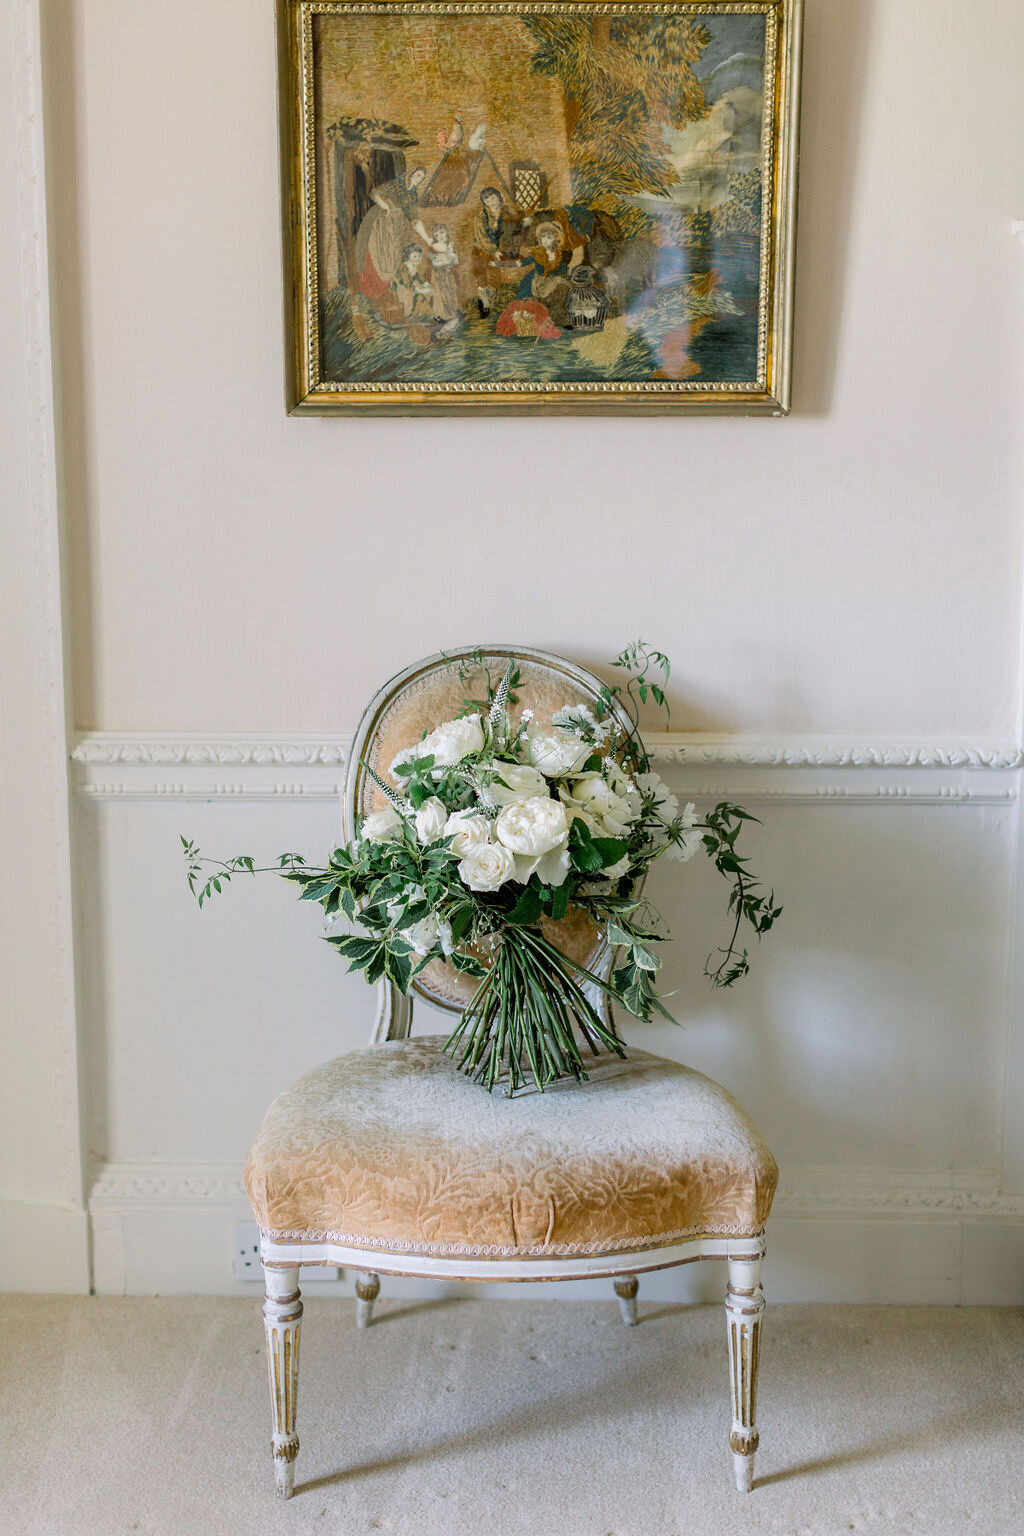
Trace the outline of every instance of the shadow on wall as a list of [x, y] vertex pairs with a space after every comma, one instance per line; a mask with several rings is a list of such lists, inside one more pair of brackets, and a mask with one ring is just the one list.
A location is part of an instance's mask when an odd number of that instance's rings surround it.
[[877, 0], [805, 0], [800, 130], [793, 415], [824, 417], [830, 410], [849, 262], [850, 215], [857, 181], [865, 89], [868, 74], [870, 41]]

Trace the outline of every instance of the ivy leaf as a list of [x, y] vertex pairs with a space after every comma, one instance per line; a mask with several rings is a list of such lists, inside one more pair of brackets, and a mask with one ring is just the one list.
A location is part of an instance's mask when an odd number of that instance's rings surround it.
[[531, 876], [530, 882], [524, 889], [519, 899], [508, 915], [507, 920], [511, 923], [527, 926], [537, 921], [544, 908], [548, 893], [535, 876]]

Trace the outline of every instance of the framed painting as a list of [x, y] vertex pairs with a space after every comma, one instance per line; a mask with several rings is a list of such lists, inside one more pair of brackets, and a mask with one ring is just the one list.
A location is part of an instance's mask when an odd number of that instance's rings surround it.
[[801, 0], [685, 3], [681, 0], [483, 0], [448, 4], [441, 0], [279, 0], [287, 339], [287, 405], [294, 412], [720, 412], [785, 414], [789, 409]]

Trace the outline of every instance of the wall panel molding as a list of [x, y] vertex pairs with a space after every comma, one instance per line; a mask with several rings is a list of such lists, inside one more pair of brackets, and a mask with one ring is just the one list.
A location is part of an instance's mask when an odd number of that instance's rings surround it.
[[[1024, 747], [1010, 738], [934, 739], [877, 739], [873, 741], [836, 735], [794, 736], [739, 734], [651, 733], [645, 738], [656, 763], [687, 767], [702, 766], [846, 768], [1011, 770], [1024, 767]], [[113, 733], [94, 731], [78, 734], [71, 753], [74, 762], [95, 766], [132, 765], [245, 766], [346, 765], [352, 732], [333, 735], [197, 733]]]
[[[839, 736], [779, 736], [660, 733], [647, 738], [655, 763], [676, 785], [697, 800], [735, 793], [759, 800], [850, 803], [1009, 804], [1016, 800], [1024, 750], [1011, 739], [993, 738], [866, 742]], [[339, 792], [348, 758], [350, 735], [147, 733], [80, 733], [72, 750], [77, 795], [83, 800], [229, 800], [334, 799]]]
[[[953, 1176], [948, 1170], [885, 1170], [881, 1172], [828, 1168], [785, 1168], [772, 1217], [834, 1218], [855, 1220], [882, 1215], [956, 1222], [974, 1217], [995, 1218], [1008, 1223], [1024, 1222], [1024, 1195], [1003, 1194], [990, 1170], [970, 1170]], [[193, 1164], [109, 1161], [97, 1169], [89, 1201], [90, 1211], [176, 1206], [208, 1208], [215, 1206], [248, 1207], [240, 1163]]]

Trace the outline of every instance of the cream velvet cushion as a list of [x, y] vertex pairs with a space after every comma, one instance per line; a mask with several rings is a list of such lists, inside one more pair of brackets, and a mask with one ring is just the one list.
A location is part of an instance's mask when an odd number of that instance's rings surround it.
[[494, 1258], [626, 1251], [665, 1244], [696, 1234], [758, 1235], [766, 1222], [777, 1181], [777, 1165], [753, 1124], [723, 1088], [688, 1068], [636, 1050], [625, 1060], [597, 1057], [585, 1085], [561, 1085], [509, 1099], [471, 1082], [442, 1051], [442, 1036], [382, 1043], [325, 1063], [297, 1081], [271, 1105], [248, 1156], [245, 1183], [261, 1230], [276, 1240], [332, 1239], [346, 1245], [427, 1255], [460, 1254]]

